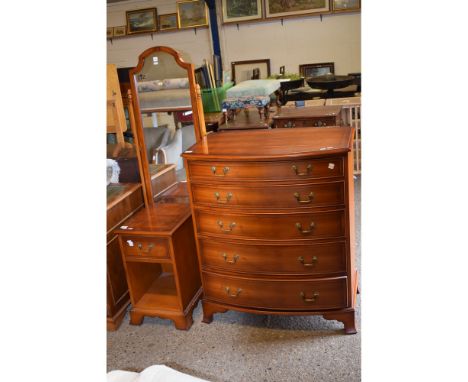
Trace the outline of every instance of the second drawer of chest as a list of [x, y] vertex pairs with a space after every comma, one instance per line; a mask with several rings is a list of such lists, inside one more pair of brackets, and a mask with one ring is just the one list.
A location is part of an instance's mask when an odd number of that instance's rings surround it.
[[345, 236], [345, 214], [343, 210], [328, 211], [313, 213], [298, 213], [284, 214], [278, 213], [240, 214], [230, 214], [224, 213], [218, 209], [218, 211], [208, 210], [194, 210], [199, 234], [211, 234], [220, 235], [224, 237], [241, 237], [257, 239], [274, 240], [307, 239], [319, 238], [340, 237]]
[[274, 280], [252, 279], [229, 276], [222, 276], [214, 273], [204, 272], [203, 277], [204, 294], [205, 298], [233, 305], [268, 309], [287, 310], [312, 310], [342, 308], [347, 307], [347, 277], [328, 278], [312, 280]]
[[344, 204], [344, 181], [314, 184], [277, 185], [238, 186], [199, 184], [192, 184], [193, 204], [215, 206], [236, 206], [246, 208], [288, 208], [309, 207]]
[[199, 243], [201, 263], [204, 269], [218, 269], [223, 271], [264, 274], [304, 274], [313, 275], [318, 274], [345, 273], [347, 268], [346, 255], [346, 241], [340, 241], [323, 243], [289, 244], [254, 244], [243, 242], [235, 242], [200, 238]]

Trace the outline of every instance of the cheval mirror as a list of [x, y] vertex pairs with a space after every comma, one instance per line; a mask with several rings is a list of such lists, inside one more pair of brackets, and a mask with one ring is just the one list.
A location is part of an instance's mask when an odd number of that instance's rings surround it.
[[206, 133], [199, 86], [195, 83], [194, 70], [194, 65], [183, 60], [180, 53], [169, 47], [160, 46], [150, 48], [144, 51], [139, 57], [137, 66], [129, 71], [135, 118], [135, 128], [141, 156], [140, 171], [142, 175], [146, 205], [151, 206], [154, 202], [155, 197], [176, 181], [184, 181], [186, 176], [181, 154], [189, 147], [203, 138]]

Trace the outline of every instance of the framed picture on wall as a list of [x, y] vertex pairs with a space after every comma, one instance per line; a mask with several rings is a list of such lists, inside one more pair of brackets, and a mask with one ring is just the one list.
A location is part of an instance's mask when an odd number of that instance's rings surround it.
[[307, 78], [320, 76], [330, 74], [328, 73], [334, 74], [335, 69], [334, 68], [334, 62], [326, 62], [328, 63], [324, 63], [304, 64], [299, 66], [299, 72], [302, 77]]
[[170, 30], [174, 30], [178, 29], [177, 13], [173, 13], [169, 14], [159, 15], [159, 29], [162, 31]]
[[107, 27], [107, 38], [112, 38], [113, 36], [113, 27]]
[[356, 11], [360, 10], [360, 0], [333, 0], [331, 1], [332, 5], [332, 11], [335, 12], [349, 12]]
[[266, 17], [269, 18], [281, 17], [293, 15], [312, 14], [317, 13], [321, 13], [321, 14], [330, 12], [330, 7], [329, 0], [265, 0]]
[[223, 23], [236, 23], [242, 21], [253, 20], [262, 18], [262, 0], [222, 0], [222, 5]]
[[270, 59], [261, 59], [257, 60], [236, 61], [231, 63], [232, 81], [237, 84], [244, 81], [254, 79], [265, 79], [270, 76]]
[[125, 36], [126, 34], [126, 26], [118, 26], [113, 28], [113, 35], [114, 37], [118, 37]]
[[128, 11], [126, 12], [127, 28], [127, 34], [132, 34], [154, 32], [157, 30], [157, 12], [156, 8], [146, 8], [148, 9], [143, 9]]
[[188, 1], [177, 2], [177, 13], [179, 28], [191, 28], [203, 26], [208, 26], [208, 11], [205, 2], [202, 0], [190, 0]]

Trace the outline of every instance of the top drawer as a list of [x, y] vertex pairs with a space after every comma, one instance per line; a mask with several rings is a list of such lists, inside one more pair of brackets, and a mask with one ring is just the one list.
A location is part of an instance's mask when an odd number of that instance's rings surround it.
[[218, 181], [241, 180], [268, 180], [272, 181], [329, 178], [344, 177], [344, 162], [342, 157], [335, 157], [329, 158], [307, 160], [264, 162], [220, 162], [189, 161], [188, 165], [191, 179], [195, 181], [198, 178]]

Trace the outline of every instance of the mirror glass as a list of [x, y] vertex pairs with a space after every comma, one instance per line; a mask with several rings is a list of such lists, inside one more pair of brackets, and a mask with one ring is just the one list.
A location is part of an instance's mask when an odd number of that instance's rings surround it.
[[[136, 101], [140, 109], [136, 111], [135, 117], [142, 127], [144, 141], [141, 145], [145, 148], [151, 181], [151, 190], [153, 198], [177, 181], [185, 181], [186, 176], [181, 153], [196, 142], [188, 70], [178, 64], [177, 60], [172, 54], [162, 51], [156, 51], [145, 57], [142, 68], [134, 74], [133, 78], [137, 94]], [[191, 62], [187, 58], [184, 62]]]

